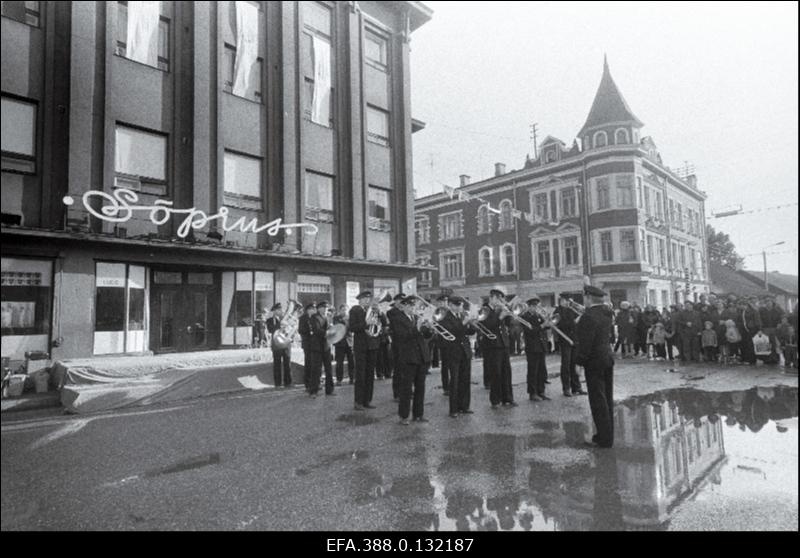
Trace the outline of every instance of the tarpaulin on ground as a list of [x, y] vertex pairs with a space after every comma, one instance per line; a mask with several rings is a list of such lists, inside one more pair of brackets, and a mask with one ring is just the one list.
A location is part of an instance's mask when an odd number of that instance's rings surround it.
[[[54, 375], [62, 378], [61, 403], [68, 412], [79, 413], [95, 412], [167, 401], [174, 401], [234, 391], [263, 389], [274, 387], [272, 368], [272, 352], [266, 349], [242, 349], [146, 356], [122, 357], [104, 357], [58, 361], [53, 366]], [[292, 373], [295, 383], [302, 383], [303, 353], [298, 349], [292, 349]]]

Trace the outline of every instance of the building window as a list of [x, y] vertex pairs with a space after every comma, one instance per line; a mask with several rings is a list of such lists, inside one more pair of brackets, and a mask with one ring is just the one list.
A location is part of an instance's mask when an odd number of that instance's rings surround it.
[[[430, 286], [432, 283], [432, 272], [429, 270], [419, 272], [418, 279], [420, 286]], [[427, 256], [418, 256], [416, 262], [418, 265], [429, 266], [431, 261], [431, 257], [426, 255]]]
[[17, 173], [34, 174], [36, 170], [36, 122], [37, 104], [2, 95], [1, 103], [2, 111], [2, 170]]
[[669, 298], [668, 291], [666, 290], [661, 290], [661, 294], [662, 306], [666, 308], [670, 303]]
[[25, 359], [24, 352], [30, 350], [49, 351], [52, 295], [52, 262], [47, 260], [39, 260], [23, 258], [3, 258], [0, 284], [2, 285], [1, 293], [3, 356], [16, 360]]
[[659, 265], [663, 268], [667, 268], [667, 256], [666, 243], [664, 239], [658, 239]]
[[654, 265], [656, 264], [653, 253], [653, 237], [647, 234], [646, 243], [646, 253], [647, 255], [646, 260], [649, 264]]
[[534, 222], [543, 223], [548, 221], [548, 197], [547, 193], [542, 193], [534, 195]]
[[261, 168], [261, 159], [254, 157], [225, 150], [224, 155], [224, 205], [255, 209], [260, 209], [262, 205]]
[[537, 247], [537, 257], [536, 261], [538, 270], [539, 269], [551, 268], [550, 248], [550, 241], [539, 241], [536, 243]]
[[545, 159], [545, 163], [550, 163], [555, 161], [556, 159], [556, 152], [553, 150], [549, 150], [546, 152]]
[[693, 248], [689, 248], [689, 262], [691, 273], [696, 276], [697, 274], [697, 267], [696, 252]]
[[686, 248], [684, 245], [680, 245], [680, 261], [679, 259], [681, 269], [686, 269]]
[[669, 214], [669, 218], [671, 225], [675, 226], [677, 224], [675, 212], [675, 205], [674, 200], [670, 199], [668, 200]]
[[160, 15], [160, 8], [161, 2], [156, 1], [134, 2], [135, 7], [129, 6], [127, 2], [118, 2], [117, 35], [115, 54], [122, 57], [165, 71], [169, 71], [169, 36], [170, 20]]
[[644, 187], [645, 205], [645, 212], [647, 216], [648, 216], [652, 215], [651, 204], [650, 188], [646, 186]]
[[439, 222], [440, 240], [447, 240], [461, 238], [463, 237], [463, 220], [461, 211], [442, 215], [439, 216]]
[[601, 261], [606, 262], [613, 262], [613, 250], [612, 235], [611, 231], [608, 231], [600, 233], [601, 257]]
[[493, 263], [492, 248], [488, 247], [482, 247], [479, 252], [479, 276], [488, 276], [493, 275]]
[[676, 207], [677, 223], [676, 225], [679, 230], [683, 230], [684, 229], [683, 220], [683, 211], [682, 204], [677, 202]]
[[618, 176], [616, 179], [617, 201], [618, 207], [625, 208], [634, 207], [633, 178], [629, 176]]
[[564, 238], [563, 243], [564, 261], [566, 266], [574, 266], [579, 264], [578, 253], [578, 240], [576, 236]]
[[488, 208], [488, 206], [484, 204], [479, 207], [477, 213], [477, 230], [478, 234], [486, 234], [491, 232], [491, 225], [490, 214]]
[[385, 72], [388, 65], [388, 43], [386, 39], [371, 31], [367, 30], [365, 34], [365, 58], [369, 64]]
[[675, 269], [680, 267], [679, 266], [678, 249], [677, 243], [672, 242], [672, 255], [671, 268]]
[[333, 177], [307, 170], [305, 176], [305, 198], [304, 202], [305, 210], [305, 218], [320, 222], [334, 222], [333, 191]]
[[605, 131], [599, 131], [594, 134], [593, 140], [593, 144], [595, 148], [603, 147], [607, 145], [607, 135]]
[[636, 177], [637, 187], [637, 207], [641, 210], [643, 207], [643, 194], [642, 177]]
[[508, 230], [514, 228], [513, 220], [512, 207], [512, 202], [509, 200], [503, 200], [500, 205], [499, 230]]
[[622, 128], [615, 131], [615, 144], [619, 145], [620, 144], [626, 144], [630, 143], [629, 138], [628, 131]]
[[40, 1], [2, 1], [2, 16], [35, 27], [39, 26]]
[[328, 7], [318, 2], [309, 1], [302, 2], [303, 28], [304, 41], [307, 57], [304, 61], [305, 107], [305, 116], [314, 123], [327, 127], [331, 127], [333, 120], [332, 99], [333, 71], [331, 51], [332, 23], [332, 12]]
[[566, 188], [561, 190], [561, 213], [563, 217], [573, 217], [577, 215], [577, 200], [576, 193], [574, 188]]
[[[262, 98], [261, 86], [262, 82], [263, 59], [259, 57], [249, 64], [249, 70], [240, 70], [237, 74], [236, 60], [237, 48], [231, 45], [225, 43], [224, 50], [224, 73], [225, 77], [223, 89], [225, 92], [254, 101], [260, 102]], [[236, 91], [234, 91], [234, 83], [236, 83]], [[247, 74], [246, 78], [240, 76]]]
[[97, 262], [96, 267], [94, 354], [107, 354], [131, 352], [139, 352], [147, 350], [147, 338], [145, 318], [145, 311], [147, 295], [146, 267], [121, 263], [109, 263]]
[[636, 237], [635, 230], [629, 229], [620, 231], [620, 255], [621, 261], [636, 261]]
[[415, 231], [417, 240], [417, 244], [425, 244], [430, 242], [430, 222], [429, 217], [426, 216], [422, 217], [417, 217], [415, 220]]
[[597, 207], [598, 210], [610, 209], [610, 189], [609, 180], [607, 177], [604, 177], [596, 179]]
[[454, 253], [440, 256], [442, 278], [446, 280], [460, 279], [463, 278], [463, 253]]
[[370, 142], [389, 147], [390, 144], [389, 135], [389, 113], [383, 110], [368, 105], [367, 110], [367, 137]]
[[655, 214], [658, 219], [663, 219], [663, 196], [661, 192], [657, 190], [656, 195], [656, 201]]
[[368, 206], [369, 228], [372, 230], [387, 232], [391, 231], [391, 222], [390, 201], [391, 191], [370, 185], [368, 195], [369, 208]]
[[123, 187], [135, 190], [142, 190], [144, 185], [154, 187], [153, 193], [166, 193], [167, 175], [167, 136], [156, 132], [148, 131], [117, 124], [115, 132], [115, 169], [116, 175], [115, 186]]
[[510, 274], [515, 273], [515, 246], [512, 244], [506, 244], [501, 247], [501, 274]]

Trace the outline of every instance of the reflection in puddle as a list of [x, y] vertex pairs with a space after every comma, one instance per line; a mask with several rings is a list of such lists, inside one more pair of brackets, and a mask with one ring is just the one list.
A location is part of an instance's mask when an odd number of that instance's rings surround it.
[[[778, 387], [729, 392], [705, 392], [692, 389], [669, 390], [624, 400], [615, 406], [615, 448], [610, 451], [585, 449], [584, 441], [589, 439], [593, 430], [589, 415], [564, 422], [539, 421], [533, 424], [534, 431], [525, 436], [485, 434], [454, 439], [441, 450], [435, 447], [427, 449], [428, 479], [395, 479], [386, 496], [406, 501], [410, 498], [417, 502], [399, 525], [401, 529], [460, 530], [664, 530], [674, 521], [683, 529], [702, 529], [706, 520], [716, 529], [755, 527], [746, 511], [754, 499], [764, 505], [781, 498], [788, 502], [786, 517], [797, 522], [797, 388]], [[722, 498], [734, 511], [718, 511], [714, 499]], [[743, 527], [736, 527], [729, 515], [743, 516]], [[432, 507], [433, 515], [416, 510]], [[780, 520], [773, 528], [785, 528]]]

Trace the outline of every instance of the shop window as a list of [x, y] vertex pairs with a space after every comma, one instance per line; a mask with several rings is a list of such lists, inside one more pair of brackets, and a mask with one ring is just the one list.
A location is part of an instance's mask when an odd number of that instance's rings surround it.
[[118, 2], [117, 33], [115, 54], [119, 56], [157, 68], [164, 71], [169, 71], [169, 34], [170, 20], [160, 15], [160, 1], [146, 1], [136, 2], [130, 7], [128, 2]]
[[2, 9], [2, 16], [35, 27], [39, 27], [40, 9], [40, 2], [36, 1], [4, 1], [1, 3]]
[[[331, 297], [331, 287], [330, 278], [326, 276], [298, 275], [297, 282], [297, 301], [304, 306], [310, 303], [315, 303], [325, 301], [333, 306], [334, 302]], [[379, 295], [376, 291], [374, 294]]]
[[224, 156], [224, 204], [232, 206], [253, 209], [258, 209], [262, 207], [261, 166], [261, 159], [225, 150]]
[[30, 174], [36, 173], [36, 114], [37, 104], [8, 96], [2, 96], [1, 104], [2, 108], [2, 171]]
[[36, 350], [49, 351], [52, 296], [52, 261], [21, 258], [4, 258], [2, 260], [1, 282], [2, 286], [2, 354], [16, 360], [22, 360], [26, 351]]
[[110, 263], [98, 262], [96, 266], [94, 354], [109, 354], [147, 351], [147, 321], [146, 317], [147, 293], [146, 268], [142, 266], [131, 265], [122, 263]]
[[271, 272], [251, 271], [233, 271], [222, 273], [222, 345], [248, 345], [253, 344], [255, 316], [269, 311], [274, 303], [274, 277]]
[[128, 188], [134, 190], [143, 190], [149, 193], [166, 194], [167, 160], [167, 135], [117, 124], [115, 135], [115, 169], [116, 175], [115, 186]]

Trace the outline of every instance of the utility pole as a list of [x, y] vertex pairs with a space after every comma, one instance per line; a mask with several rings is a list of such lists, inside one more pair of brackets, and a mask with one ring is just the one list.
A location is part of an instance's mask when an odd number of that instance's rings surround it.
[[538, 123], [532, 123], [530, 126], [530, 138], [533, 142], [533, 155], [534, 161], [538, 156], [537, 133], [537, 127]]

